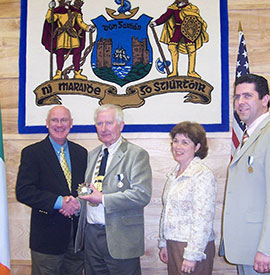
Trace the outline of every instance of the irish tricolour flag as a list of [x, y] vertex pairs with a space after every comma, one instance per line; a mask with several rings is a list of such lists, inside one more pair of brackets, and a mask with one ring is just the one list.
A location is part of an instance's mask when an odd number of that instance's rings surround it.
[[10, 274], [10, 260], [9, 237], [8, 222], [7, 195], [6, 184], [5, 167], [4, 156], [3, 145], [2, 130], [1, 109], [0, 112], [0, 274], [2, 275], [6, 275]]

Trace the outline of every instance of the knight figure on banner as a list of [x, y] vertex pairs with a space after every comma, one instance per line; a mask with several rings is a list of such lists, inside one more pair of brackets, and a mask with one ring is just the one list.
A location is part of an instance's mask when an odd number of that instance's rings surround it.
[[[200, 15], [199, 9], [187, 0], [177, 0], [169, 6], [166, 12], [157, 19], [143, 13], [134, 19], [138, 13], [139, 7], [132, 8], [129, 0], [112, 0], [118, 5], [118, 9], [105, 8], [108, 19], [102, 14], [91, 20], [93, 24], [86, 24], [83, 20], [82, 8], [83, 0], [74, 0], [73, 4], [68, 0], [59, 0], [57, 8], [55, 0], [50, 1], [43, 29], [42, 43], [50, 53], [50, 80], [43, 83], [34, 90], [36, 97], [36, 105], [40, 106], [52, 104], [62, 104], [60, 95], [80, 95], [89, 96], [99, 100], [99, 104], [116, 104], [123, 108], [138, 108], [145, 104], [145, 98], [158, 95], [172, 93], [187, 93], [184, 97], [184, 102], [206, 104], [210, 103], [213, 86], [202, 78], [195, 70], [196, 58], [196, 52], [209, 40], [206, 23]], [[179, 53], [188, 55], [188, 69], [186, 75], [178, 75], [178, 65]], [[95, 77], [88, 80], [87, 76], [82, 74], [82, 67], [91, 52], [90, 67]], [[153, 52], [148, 31], [150, 25], [160, 56], [158, 56], [153, 67]], [[171, 61], [166, 60], [160, 41], [166, 44], [171, 55]], [[155, 27], [164, 23], [163, 31], [159, 40]], [[72, 54], [72, 64], [63, 70], [65, 61]], [[57, 70], [53, 77], [53, 55], [56, 55]], [[85, 50], [86, 38], [86, 32], [89, 32], [89, 45]], [[159, 73], [165, 74], [166, 70], [167, 76], [159, 78], [153, 76], [152, 71], [157, 77]], [[69, 74], [73, 69], [74, 77], [70, 79]], [[136, 82], [135, 86], [125, 86], [132, 82]], [[93, 35], [94, 31], [96, 35], [94, 42]], [[171, 73], [169, 67], [172, 63], [172, 69]], [[107, 81], [95, 81], [99, 79]]]
[[[164, 25], [160, 40], [163, 43], [167, 44], [171, 55], [173, 70], [170, 74], [168, 70], [168, 77], [178, 76], [178, 66], [179, 52], [183, 54], [188, 54], [188, 76], [200, 78], [200, 75], [195, 71], [196, 55], [196, 51], [205, 43], [209, 41], [208, 35], [206, 31], [207, 25], [200, 15], [198, 8], [187, 0], [176, 0], [173, 4], [169, 6], [166, 12], [150, 24], [150, 25], [154, 33], [154, 27], [158, 25], [164, 24]], [[166, 67], [167, 65], [166, 60], [163, 60]]]
[[[56, 2], [53, 0], [49, 4], [49, 9], [46, 15], [46, 19], [44, 25], [42, 39], [42, 43], [52, 56], [53, 52], [56, 54], [57, 72], [53, 78], [54, 80], [61, 79], [63, 74], [63, 68], [65, 60], [71, 55], [73, 55], [73, 66], [65, 70], [64, 78], [68, 78], [67, 75], [71, 68], [74, 69], [74, 79], [87, 79], [87, 77], [81, 74], [81, 64], [82, 66], [81, 54], [85, 47], [85, 32], [93, 31], [94, 29], [92, 25], [88, 25], [83, 21], [81, 8], [84, 3], [82, 0], [74, 0], [74, 4], [72, 6], [70, 0], [58, 0], [59, 5], [56, 9]], [[52, 68], [52, 58], [51, 60], [51, 70]]]

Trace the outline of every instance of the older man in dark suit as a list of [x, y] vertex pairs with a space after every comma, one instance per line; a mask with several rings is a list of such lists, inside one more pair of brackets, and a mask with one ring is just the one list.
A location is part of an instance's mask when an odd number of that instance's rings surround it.
[[[84, 181], [84, 176], [87, 163], [87, 150], [81, 146], [67, 140], [73, 121], [69, 110], [63, 106], [56, 106], [49, 111], [46, 122], [49, 134], [44, 140], [26, 147], [22, 150], [21, 157], [21, 162], [17, 178], [16, 191], [17, 199], [32, 208], [30, 234], [30, 245], [32, 261], [32, 275], [41, 275], [50, 274], [65, 275], [69, 274], [76, 275], [82, 274], [83, 266], [83, 256], [81, 253], [75, 254], [73, 248], [74, 237], [76, 233], [78, 221], [78, 217], [72, 215], [80, 205], [76, 199], [78, 184]], [[61, 214], [61, 210], [67, 212], [67, 217]]]

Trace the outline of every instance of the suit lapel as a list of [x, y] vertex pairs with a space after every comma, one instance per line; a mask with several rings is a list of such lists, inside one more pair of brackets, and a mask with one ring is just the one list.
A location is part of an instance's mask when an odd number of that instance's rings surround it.
[[268, 123], [270, 123], [270, 118], [269, 116], [263, 120], [258, 126], [252, 134], [247, 140], [243, 146], [242, 148], [238, 148], [235, 153], [234, 155], [230, 166], [231, 166], [239, 160], [242, 156], [254, 143], [260, 135], [262, 130], [265, 128]]
[[[90, 157], [88, 159], [88, 167], [86, 173], [85, 182], [89, 183], [93, 181], [92, 177], [93, 175], [96, 164], [98, 157], [101, 152], [102, 145], [101, 147], [100, 145], [94, 152], [90, 153]], [[90, 168], [88, 171], [89, 166]]]
[[[115, 167], [120, 163], [123, 158], [126, 152], [127, 148], [127, 143], [125, 139], [124, 138], [121, 144], [115, 153], [115, 154], [112, 159], [110, 164], [107, 168], [104, 179], [103, 183], [108, 175], [109, 175], [111, 171], [113, 171]], [[88, 160], [88, 167], [90, 167], [90, 168], [86, 173], [85, 182], [87, 182], [89, 183], [93, 181], [92, 177], [93, 175], [97, 160], [100, 153], [101, 153], [102, 145], [98, 147], [97, 148], [97, 149], [91, 153], [90, 152], [90, 156]]]
[[72, 173], [72, 171], [79, 171], [79, 169], [77, 169], [77, 165], [79, 165], [79, 162], [77, 160], [77, 152], [74, 148], [74, 145], [70, 142], [68, 140], [68, 145], [70, 158], [71, 166], [72, 183], [72, 187], [74, 186], [74, 182], [77, 182], [77, 179], [74, 177], [76, 177], [76, 173]]
[[48, 135], [44, 141], [44, 145], [41, 152], [43, 155], [44, 160], [48, 163], [48, 165], [51, 169], [52, 173], [54, 173], [59, 180], [62, 185], [69, 190], [68, 187], [66, 179], [60, 164], [53, 147], [50, 141]]
[[112, 159], [110, 164], [106, 171], [104, 179], [109, 175], [112, 170], [116, 167], [125, 155], [127, 148], [127, 143], [125, 139], [124, 138], [121, 144], [115, 153], [115, 154]]

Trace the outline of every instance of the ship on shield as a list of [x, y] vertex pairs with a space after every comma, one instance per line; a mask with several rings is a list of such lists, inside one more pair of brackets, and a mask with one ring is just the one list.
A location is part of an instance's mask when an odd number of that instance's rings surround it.
[[125, 49], [121, 47], [122, 48], [117, 48], [114, 53], [113, 56], [114, 60], [113, 62], [113, 66], [122, 66], [126, 65], [130, 58], [126, 53], [126, 50]]
[[[112, 18], [108, 20], [102, 15], [92, 20], [97, 30], [97, 35], [96, 40], [91, 57], [91, 66], [93, 71], [96, 76], [104, 80], [115, 83], [122, 87], [126, 84], [143, 78], [150, 72], [152, 65], [152, 48], [150, 44], [147, 32], [147, 28], [152, 18], [147, 15], [143, 14], [137, 19], [133, 19], [139, 8], [130, 9], [131, 5], [128, 5], [128, 10], [125, 10], [125, 4], [130, 1], [125, 0], [121, 2], [121, 5], [117, 12], [106, 7], [107, 14]], [[118, 3], [120, 3], [119, 0], [114, 1]]]

